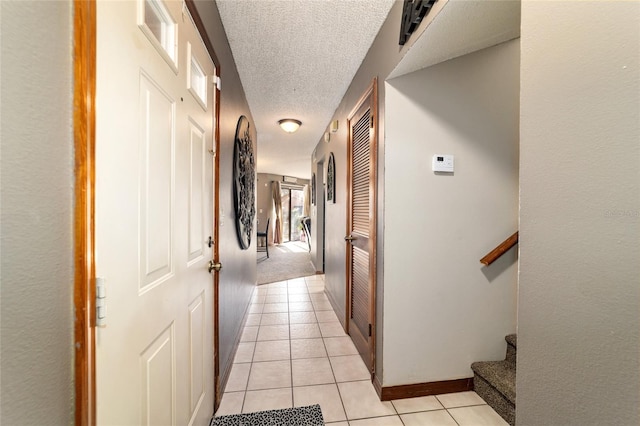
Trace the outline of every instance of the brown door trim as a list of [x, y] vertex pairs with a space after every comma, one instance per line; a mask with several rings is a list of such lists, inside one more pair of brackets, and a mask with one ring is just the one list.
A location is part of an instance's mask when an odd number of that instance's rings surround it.
[[[377, 168], [378, 134], [378, 109], [377, 78], [374, 78], [364, 93], [349, 114], [347, 118], [348, 139], [347, 148], [347, 209], [346, 228], [349, 233], [352, 229], [352, 214], [351, 210], [353, 174], [352, 167], [352, 138], [351, 123], [354, 117], [364, 104], [369, 103], [371, 122], [370, 127], [373, 133], [370, 143], [370, 172], [369, 189], [370, 211], [369, 234], [369, 288], [370, 294], [369, 321], [371, 325], [371, 335], [366, 343], [369, 347], [371, 372], [375, 372], [376, 324], [376, 298], [377, 266], [376, 255], [377, 240], [376, 236], [377, 228]], [[345, 331], [353, 337], [349, 329], [349, 324], [351, 316], [351, 254], [347, 248], [346, 253], [346, 311]]]
[[[217, 85], [214, 88], [215, 101], [214, 104], [214, 150], [215, 154], [214, 159], [214, 190], [213, 229], [213, 259], [215, 263], [220, 263], [219, 240], [219, 218], [218, 210], [219, 202], [220, 136], [220, 91]], [[217, 411], [222, 398], [220, 370], [219, 349], [219, 276], [220, 272], [213, 272], [213, 322], [214, 334], [213, 338], [214, 346], [214, 357], [213, 361], [214, 365], [213, 369], [214, 373], [214, 412]], [[194, 23], [214, 64], [216, 76], [219, 79], [221, 73], [220, 64], [210, 39], [207, 33], [203, 22], [196, 8], [194, 0], [185, 0], [185, 3], [190, 13]]]
[[[214, 189], [213, 229], [214, 237], [213, 258], [216, 263], [220, 263], [219, 240], [219, 201], [220, 159], [220, 128], [219, 124], [220, 120], [220, 90], [216, 87], [214, 91], [215, 96], [214, 127], [215, 125], [214, 136], [215, 153], [214, 166]], [[214, 391], [215, 395], [214, 404], [214, 412], [217, 411], [221, 401], [222, 393], [220, 383], [219, 338], [219, 272], [215, 272], [213, 277], [214, 283], [214, 288], [213, 301], [214, 307], [213, 311], [214, 315]], [[219, 79], [220, 75], [219, 66], [216, 64], [216, 75]], [[208, 40], [207, 34], [203, 34], [203, 38]]]
[[75, 179], [74, 192], [74, 323], [75, 425], [83, 426], [96, 424], [95, 371], [95, 244], [95, 229], [94, 225], [95, 209], [95, 103], [96, 81], [96, 0], [74, 0], [74, 112], [73, 116], [74, 134], [74, 175]]

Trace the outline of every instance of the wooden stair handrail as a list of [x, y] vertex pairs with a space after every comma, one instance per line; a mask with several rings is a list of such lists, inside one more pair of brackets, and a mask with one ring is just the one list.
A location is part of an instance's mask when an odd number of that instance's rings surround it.
[[519, 233], [517, 230], [514, 234], [509, 237], [486, 255], [479, 261], [486, 266], [491, 264], [504, 254], [516, 244], [518, 243]]

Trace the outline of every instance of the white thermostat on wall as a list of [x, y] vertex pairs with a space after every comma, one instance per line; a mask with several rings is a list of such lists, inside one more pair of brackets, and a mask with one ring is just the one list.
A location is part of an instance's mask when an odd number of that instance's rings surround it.
[[445, 155], [437, 154], [433, 156], [432, 165], [432, 170], [435, 172], [447, 172], [454, 173], [454, 155]]

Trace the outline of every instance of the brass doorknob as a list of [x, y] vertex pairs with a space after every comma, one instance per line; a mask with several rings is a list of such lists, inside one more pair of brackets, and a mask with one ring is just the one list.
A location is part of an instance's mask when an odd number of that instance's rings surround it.
[[211, 273], [214, 269], [217, 273], [218, 272], [222, 269], [222, 264], [220, 263], [216, 263], [212, 260], [210, 260], [208, 264], [208, 272]]
[[345, 241], [352, 241], [357, 239], [358, 238], [350, 235], [349, 235], [344, 238]]

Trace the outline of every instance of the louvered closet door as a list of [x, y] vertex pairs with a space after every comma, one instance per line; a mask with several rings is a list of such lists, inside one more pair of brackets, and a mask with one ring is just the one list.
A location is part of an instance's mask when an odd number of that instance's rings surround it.
[[349, 198], [347, 224], [348, 235], [345, 239], [347, 244], [348, 315], [349, 319], [348, 331], [366, 365], [373, 370], [373, 341], [372, 334], [374, 313], [375, 251], [375, 188], [376, 148], [374, 106], [374, 86], [372, 86], [349, 120], [349, 134], [348, 159], [349, 167], [348, 182]]

